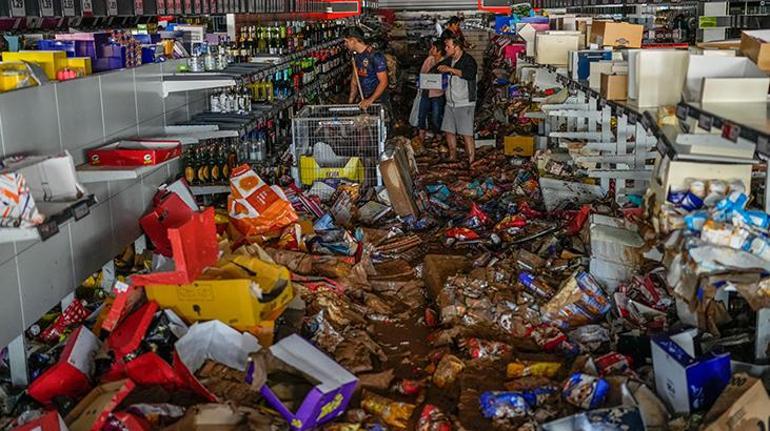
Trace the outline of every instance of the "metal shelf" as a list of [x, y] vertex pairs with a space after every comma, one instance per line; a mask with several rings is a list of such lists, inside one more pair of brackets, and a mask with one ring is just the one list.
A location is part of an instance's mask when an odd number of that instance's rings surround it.
[[95, 183], [111, 181], [116, 181], [136, 179], [150, 173], [154, 172], [179, 159], [179, 156], [159, 164], [146, 166], [95, 166], [87, 164], [80, 165], [76, 169], [78, 180], [82, 183]]
[[230, 186], [226, 185], [209, 185], [205, 186], [191, 186], [190, 189], [193, 195], [203, 195], [222, 194], [226, 194], [231, 192]]
[[770, 139], [770, 106], [769, 102], [761, 103], [718, 103], [706, 104], [681, 102], [677, 108], [677, 116], [680, 120], [684, 121], [690, 118], [697, 120], [699, 127], [708, 130], [713, 128], [720, 129], [724, 138], [734, 142], [741, 138], [757, 145], [757, 151], [766, 156], [770, 156], [770, 147], [767, 143]]
[[236, 85], [236, 79], [225, 75], [205, 75], [204, 74], [177, 74], [164, 77], [163, 84], [163, 98], [168, 97], [171, 93], [228, 87], [232, 87]]
[[90, 212], [90, 207], [96, 204], [95, 196], [90, 195], [73, 202], [64, 202], [60, 203], [50, 202], [41, 202], [36, 205], [42, 214], [48, 214], [44, 223], [33, 227], [23, 228], [4, 227], [0, 228], [0, 243], [10, 243], [18, 241], [44, 241], [59, 232], [59, 226], [72, 219], [79, 220], [87, 216]]

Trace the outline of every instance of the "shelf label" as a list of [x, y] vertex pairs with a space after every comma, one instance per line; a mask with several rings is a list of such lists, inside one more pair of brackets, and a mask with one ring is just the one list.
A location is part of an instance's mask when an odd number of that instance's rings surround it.
[[41, 17], [42, 16], [52, 16], [54, 15], [54, 11], [53, 0], [40, 0]]
[[84, 16], [92, 16], [93, 14], [93, 4], [92, 0], [81, 0], [81, 14]]
[[733, 142], [737, 142], [740, 135], [740, 126], [728, 122], [724, 122], [722, 129], [722, 137]]
[[84, 202], [72, 208], [73, 218], [74, 216], [75, 221], [77, 221], [83, 218], [89, 214], [90, 214], [90, 209], [87, 202]]
[[194, 12], [197, 14], [201, 14], [203, 13], [202, 9], [202, 5], [201, 0], [195, 0], [194, 5]]
[[166, 7], [165, 0], [156, 0], [156, 7], [157, 15], [165, 15], [166, 13]]
[[711, 130], [712, 122], [712, 118], [709, 116], [702, 113], [699, 114], [698, 123], [698, 127], [706, 131], [710, 131]]
[[75, 9], [74, 0], [62, 0], [62, 7], [63, 15], [66, 16], [75, 16]]
[[758, 136], [757, 137], [757, 151], [763, 152], [764, 154], [768, 154], [768, 153], [770, 149], [768, 149], [768, 137], [766, 136], [760, 135]]
[[184, 3], [184, 13], [189, 14], [193, 13], [192, 8], [192, 1], [190, 0], [185, 0]]
[[710, 28], [715, 28], [718, 26], [717, 23], [717, 17], [707, 17], [701, 16], [703, 17], [699, 17], [699, 29]]
[[143, 0], [134, 0], [134, 5], [135, 15], [140, 16], [140, 15], [144, 15]]
[[42, 241], [46, 240], [54, 235], [59, 232], [59, 228], [57, 223], [52, 220], [39, 225], [37, 227], [38, 232]]
[[174, 2], [174, 14], [178, 14], [176, 15], [182, 14], [182, 7], [181, 0], [173, 0]]
[[688, 113], [688, 109], [687, 106], [683, 105], [678, 105], [676, 111], [676, 117], [681, 121], [685, 121], [687, 118]]
[[10, 3], [11, 15], [15, 17], [21, 17], [26, 16], [25, 0], [11, 0]]
[[117, 16], [118, 14], [118, 7], [117, 0], [108, 0], [106, 1], [107, 11], [107, 15], [110, 16]]

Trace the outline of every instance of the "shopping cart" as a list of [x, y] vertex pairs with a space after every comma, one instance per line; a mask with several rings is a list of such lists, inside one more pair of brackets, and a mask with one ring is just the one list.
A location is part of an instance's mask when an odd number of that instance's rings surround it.
[[292, 131], [292, 151], [295, 161], [293, 172], [296, 183], [302, 186], [310, 186], [317, 181], [336, 179], [344, 179], [370, 186], [383, 184], [377, 166], [378, 159], [383, 150], [386, 138], [385, 115], [382, 105], [372, 105], [365, 112], [355, 105], [310, 105], [305, 107], [293, 118]]

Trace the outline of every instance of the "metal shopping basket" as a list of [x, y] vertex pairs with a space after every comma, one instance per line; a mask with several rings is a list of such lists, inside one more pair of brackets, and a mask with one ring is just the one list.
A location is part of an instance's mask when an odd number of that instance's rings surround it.
[[373, 105], [364, 112], [356, 105], [310, 105], [304, 107], [293, 117], [292, 132], [292, 151], [295, 160], [294, 177], [298, 185], [311, 186], [314, 182], [335, 179], [344, 179], [370, 186], [383, 184], [377, 167], [378, 159], [383, 150], [386, 138], [385, 115], [382, 105]]

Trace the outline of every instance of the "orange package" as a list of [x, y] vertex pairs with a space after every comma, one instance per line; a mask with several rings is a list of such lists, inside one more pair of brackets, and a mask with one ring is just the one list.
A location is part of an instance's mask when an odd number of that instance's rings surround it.
[[298, 217], [290, 203], [279, 187], [266, 184], [249, 166], [245, 164], [234, 169], [230, 179], [231, 193], [228, 199], [228, 212], [232, 223], [240, 233], [246, 236], [263, 234], [270, 231], [282, 229], [298, 220]]

